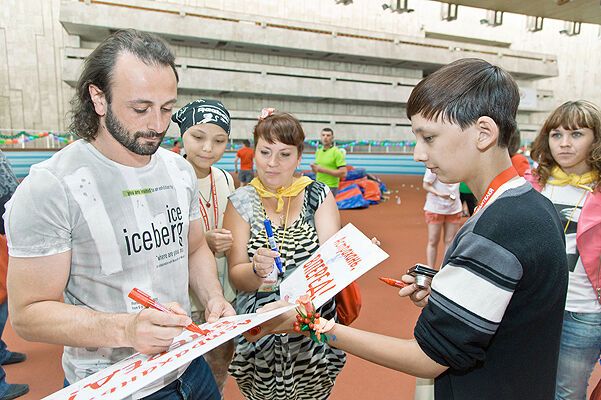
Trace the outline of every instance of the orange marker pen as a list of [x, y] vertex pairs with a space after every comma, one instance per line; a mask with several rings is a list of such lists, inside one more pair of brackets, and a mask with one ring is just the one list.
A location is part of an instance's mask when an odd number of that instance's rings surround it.
[[[144, 292], [137, 288], [133, 288], [128, 295], [128, 297], [147, 308], [151, 308], [156, 310], [165, 312], [170, 313], [174, 312], [157, 302], [150, 296]], [[193, 332], [198, 333], [202, 335], [207, 335], [210, 331], [199, 328], [196, 324], [192, 323], [185, 327], [185, 328]]]
[[406, 283], [395, 279], [383, 277], [379, 277], [380, 280], [385, 283], [391, 286], [399, 288], [403, 288], [409, 285], [409, 284]]

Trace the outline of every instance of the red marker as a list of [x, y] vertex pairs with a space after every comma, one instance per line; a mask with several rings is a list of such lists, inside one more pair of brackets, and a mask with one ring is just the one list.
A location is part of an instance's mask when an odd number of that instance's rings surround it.
[[[172, 311], [161, 304], [157, 302], [151, 297], [147, 294], [139, 289], [135, 288], [130, 291], [128, 297], [147, 308], [150, 308], [168, 313], [174, 313]], [[185, 327], [185, 328], [193, 332], [198, 333], [202, 335], [207, 335], [210, 331], [199, 328], [196, 324], [192, 323]]]
[[380, 280], [385, 283], [391, 286], [399, 288], [403, 288], [409, 285], [409, 284], [406, 283], [395, 279], [383, 277], [379, 277]]

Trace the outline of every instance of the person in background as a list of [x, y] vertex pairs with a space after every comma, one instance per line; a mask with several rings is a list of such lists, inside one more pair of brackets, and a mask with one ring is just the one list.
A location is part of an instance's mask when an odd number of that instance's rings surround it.
[[179, 141], [177, 140], [175, 140], [171, 149], [172, 152], [176, 153], [181, 155], [182, 151], [180, 150], [182, 150], [179, 144]]
[[[240, 186], [244, 186], [248, 184], [254, 177], [253, 168], [254, 150], [250, 147], [250, 141], [246, 139], [243, 142], [243, 147], [237, 151], [234, 162], [235, 166], [235, 172], [238, 173], [238, 178], [240, 182]], [[240, 167], [238, 170], [238, 160], [240, 160]]]
[[[73, 109], [70, 129], [82, 138], [60, 150], [49, 159], [33, 166], [6, 207], [5, 219], [9, 251], [8, 291], [11, 321], [16, 332], [27, 340], [64, 345], [62, 361], [66, 385], [79, 381], [136, 353], [155, 354], [168, 350], [174, 339], [191, 323], [188, 290], [192, 289], [208, 310], [210, 322], [235, 313], [224, 297], [217, 275], [215, 260], [203, 234], [196, 177], [193, 169], [186, 160], [160, 146], [169, 126], [177, 94], [178, 75], [173, 52], [162, 38], [129, 28], [112, 33], [92, 51], [85, 61], [72, 103]], [[218, 400], [220, 396], [211, 371], [203, 356], [145, 387], [135, 396], [150, 399]], [[146, 308], [129, 299], [128, 292], [138, 287], [174, 312], [168, 313]], [[173, 235], [156, 235], [167, 230]]]
[[554, 204], [560, 216], [565, 236], [569, 275], [569, 282], [564, 314], [555, 399], [560, 400], [585, 400], [588, 384], [594, 365], [599, 361], [601, 350], [601, 121], [601, 109], [591, 102], [580, 100], [565, 102], [552, 112], [544, 123], [532, 146], [531, 156], [538, 164], [530, 179], [535, 187]]
[[463, 208], [462, 216], [467, 217], [473, 215], [474, 210], [477, 205], [477, 200], [467, 185], [463, 182], [461, 182], [459, 188], [460, 196], [460, 200], [462, 204], [462, 210]]
[[[26, 359], [26, 355], [22, 353], [9, 351], [5, 342], [1, 339], [8, 317], [8, 308], [6, 282], [8, 266], [8, 250], [5, 236], [4, 221], [3, 217], [0, 217], [1, 221], [0, 230], [0, 364], [5, 365], [19, 363]], [[5, 205], [9, 200], [18, 186], [18, 181], [3, 153], [0, 149], [0, 209], [3, 213]], [[6, 381], [6, 374], [3, 368], [0, 366], [0, 400], [9, 400], [14, 399], [28, 393], [30, 387], [26, 384], [8, 384]]]
[[311, 164], [311, 169], [316, 175], [316, 181], [326, 184], [330, 189], [335, 197], [337, 193], [340, 180], [344, 180], [346, 173], [346, 164], [345, 153], [341, 152], [334, 144], [334, 134], [332, 129], [325, 127], [320, 134], [320, 138], [322, 146], [317, 149], [315, 155], [315, 162]]
[[[293, 174], [300, 164], [305, 136], [301, 123], [292, 115], [270, 109], [264, 109], [254, 130], [255, 160], [257, 175], [249, 185], [238, 189], [230, 197], [224, 220], [224, 227], [232, 231], [234, 244], [227, 254], [231, 283], [238, 291], [236, 307], [239, 314], [254, 312], [260, 307], [279, 298], [279, 284], [298, 268], [328, 239], [340, 229], [340, 216], [333, 196], [325, 184], [313, 181], [307, 177], [297, 177]], [[346, 361], [345, 353], [322, 343], [318, 344], [303, 335], [270, 335], [253, 344], [240, 337], [229, 372], [236, 380], [241, 391], [248, 400], [308, 399], [324, 400], [329, 397], [335, 380]], [[283, 268], [281, 274], [274, 265], [274, 259], [278, 254], [269, 248], [264, 223], [266, 217], [272, 221], [274, 237], [278, 245]], [[321, 307], [320, 312], [329, 319], [337, 320], [336, 305], [333, 299]]]
[[449, 184], [441, 182], [437, 177], [438, 176], [427, 167], [423, 180], [423, 187], [426, 191], [426, 201], [424, 207], [425, 221], [428, 228], [428, 239], [426, 251], [426, 259], [428, 265], [436, 268], [436, 263], [439, 243], [442, 236], [445, 253], [461, 225], [462, 207], [459, 190], [459, 184]]
[[508, 148], [509, 154], [511, 158], [512, 164], [520, 176], [525, 176], [526, 172], [530, 170], [530, 164], [527, 158], [523, 155], [518, 152], [520, 144], [520, 134], [519, 130], [515, 130], [517, 131], [512, 136], [511, 141]]
[[[213, 165], [221, 159], [226, 149], [230, 133], [231, 121], [229, 112], [219, 100], [199, 99], [191, 102], [181, 108], [171, 119], [179, 125], [183, 145], [187, 155], [187, 160], [193, 167], [197, 178], [203, 229], [208, 245], [215, 256], [218, 277], [223, 289], [225, 299], [232, 304], [236, 295], [229, 282], [227, 262], [224, 252], [231, 248], [233, 239], [230, 231], [222, 228], [223, 218], [229, 196], [235, 190], [232, 176], [228, 172]], [[222, 397], [228, 369], [234, 351], [234, 340], [232, 339], [204, 355], [211, 368]], [[191, 290], [190, 295], [193, 322], [199, 324], [206, 322], [205, 309], [202, 303]]]

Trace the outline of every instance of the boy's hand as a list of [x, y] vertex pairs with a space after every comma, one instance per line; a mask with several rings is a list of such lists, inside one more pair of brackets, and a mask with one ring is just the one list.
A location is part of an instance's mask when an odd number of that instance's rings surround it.
[[418, 287], [415, 283], [415, 277], [406, 274], [401, 277], [401, 280], [409, 285], [399, 290], [399, 297], [409, 297], [413, 301], [415, 305], [422, 308], [426, 306], [430, 293], [430, 288], [428, 285], [427, 289], [422, 289]]
[[209, 247], [213, 253], [221, 253], [230, 249], [233, 243], [233, 237], [230, 231], [225, 229], [213, 229], [206, 232], [205, 233], [206, 240]]

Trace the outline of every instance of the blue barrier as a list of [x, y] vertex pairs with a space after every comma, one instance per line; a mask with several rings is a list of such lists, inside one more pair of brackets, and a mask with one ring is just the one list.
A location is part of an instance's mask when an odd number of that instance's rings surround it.
[[[423, 164], [415, 162], [411, 155], [403, 154], [348, 153], [346, 158], [347, 164], [359, 168], [365, 168], [368, 173], [379, 174], [424, 175], [425, 168]], [[18, 178], [24, 178], [29, 172], [31, 165], [41, 162], [51, 157], [56, 151], [15, 151], [5, 150], [3, 151], [15, 173]], [[215, 166], [231, 171], [234, 169], [234, 164], [235, 152], [226, 152], [223, 157]], [[304, 153], [301, 164], [300, 170], [310, 170], [310, 163], [314, 162], [314, 153]]]

